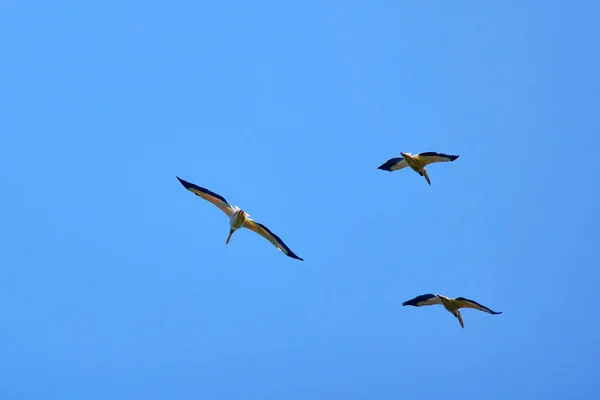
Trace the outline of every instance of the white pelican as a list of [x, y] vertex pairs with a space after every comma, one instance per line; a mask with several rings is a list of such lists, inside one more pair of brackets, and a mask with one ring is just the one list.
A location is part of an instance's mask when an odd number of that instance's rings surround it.
[[426, 152], [413, 155], [409, 153], [400, 152], [403, 157], [392, 158], [377, 168], [379, 169], [392, 172], [406, 167], [410, 167], [420, 175], [425, 177], [430, 186], [431, 182], [427, 173], [426, 166], [432, 163], [439, 162], [451, 162], [455, 160], [460, 156], [456, 155], [449, 155], [433, 152]]
[[221, 196], [209, 190], [188, 182], [177, 177], [181, 184], [188, 190], [200, 197], [212, 203], [224, 212], [230, 219], [230, 232], [225, 244], [228, 244], [233, 233], [237, 230], [243, 227], [247, 228], [259, 234], [268, 240], [281, 251], [289, 257], [304, 261], [293, 252], [289, 248], [282, 240], [265, 226], [257, 222], [250, 218], [249, 214], [240, 209], [236, 206], [232, 206]]
[[417, 307], [434, 305], [438, 304], [442, 304], [446, 310], [453, 314], [459, 321], [464, 329], [464, 325], [460, 311], [460, 308], [471, 308], [493, 314], [502, 314], [502, 312], [496, 312], [474, 301], [462, 297], [454, 298], [450, 298], [437, 294], [424, 294], [402, 303], [403, 306], [413, 306]]

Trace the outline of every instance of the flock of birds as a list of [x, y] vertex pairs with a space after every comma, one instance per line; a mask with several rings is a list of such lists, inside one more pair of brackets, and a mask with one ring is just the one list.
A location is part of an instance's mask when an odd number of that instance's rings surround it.
[[[209, 190], [177, 177], [179, 181], [187, 190], [212, 203], [225, 213], [230, 219], [230, 231], [225, 243], [228, 244], [234, 232], [242, 228], [246, 228], [257, 233], [265, 238], [286, 255], [292, 258], [304, 261], [298, 256], [275, 234], [264, 225], [253, 220], [250, 215], [236, 206], [230, 205], [224, 197]], [[450, 155], [434, 152], [427, 152], [415, 154], [401, 152], [402, 157], [391, 158], [377, 168], [379, 169], [392, 172], [408, 167], [426, 179], [430, 186], [431, 182], [426, 169], [427, 165], [438, 162], [451, 162], [457, 159], [459, 155]], [[418, 307], [436, 305], [443, 305], [445, 309], [457, 318], [460, 324], [464, 329], [464, 323], [460, 312], [460, 308], [471, 308], [491, 314], [501, 314], [501, 312], [496, 312], [474, 301], [462, 297], [451, 298], [437, 294], [424, 294], [403, 302], [402, 306], [413, 306]]]

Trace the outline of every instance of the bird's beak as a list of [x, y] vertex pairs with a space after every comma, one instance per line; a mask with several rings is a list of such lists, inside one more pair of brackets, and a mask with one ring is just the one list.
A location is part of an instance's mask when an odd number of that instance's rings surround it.
[[234, 230], [232, 229], [230, 229], [230, 232], [228, 237], [226, 241], [226, 244], [228, 244], [232, 235], [234, 232]]
[[431, 182], [429, 177], [428, 176], [426, 169], [423, 169], [424, 176], [427, 181], [430, 186], [431, 184]]

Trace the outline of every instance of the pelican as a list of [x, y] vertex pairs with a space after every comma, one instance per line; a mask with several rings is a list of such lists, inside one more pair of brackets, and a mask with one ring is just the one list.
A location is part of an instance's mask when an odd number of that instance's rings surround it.
[[265, 226], [253, 220], [247, 213], [236, 206], [232, 206], [227, 202], [225, 198], [207, 189], [201, 187], [177, 177], [180, 183], [188, 190], [200, 197], [212, 203], [224, 212], [230, 219], [230, 231], [225, 244], [228, 244], [233, 233], [242, 227], [247, 228], [257, 233], [267, 239], [276, 247], [285, 254], [290, 257], [303, 261], [303, 259], [299, 257], [293, 252], [289, 248], [282, 240]]
[[406, 167], [410, 167], [420, 175], [425, 177], [430, 186], [432, 184], [427, 173], [426, 166], [432, 163], [439, 162], [451, 162], [455, 160], [460, 156], [456, 155], [450, 155], [434, 152], [426, 152], [413, 155], [414, 154], [401, 152], [402, 157], [392, 158], [377, 168], [379, 169], [392, 172]]
[[446, 310], [453, 314], [459, 321], [462, 327], [464, 328], [463, 320], [460, 312], [460, 308], [470, 308], [496, 315], [498, 314], [502, 314], [502, 312], [496, 312], [472, 300], [461, 297], [455, 298], [451, 298], [436, 294], [424, 294], [402, 303], [403, 306], [413, 306], [417, 307], [434, 305], [438, 304], [442, 304]]

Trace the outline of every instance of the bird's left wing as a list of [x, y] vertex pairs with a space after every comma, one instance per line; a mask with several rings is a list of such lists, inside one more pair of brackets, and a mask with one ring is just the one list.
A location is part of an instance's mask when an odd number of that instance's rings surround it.
[[387, 161], [377, 168], [383, 170], [388, 171], [394, 171], [407, 167], [408, 165], [405, 159], [401, 157], [396, 157], [398, 158], [392, 158]]
[[503, 312], [496, 312], [472, 300], [461, 297], [459, 297], [454, 300], [456, 301], [460, 308], [471, 308], [475, 309], [492, 314], [500, 314]]
[[456, 155], [449, 155], [441, 153], [433, 152], [425, 152], [418, 155], [424, 166], [432, 163], [439, 162], [451, 162], [455, 160], [460, 156]]
[[297, 256], [277, 235], [272, 232], [265, 226], [251, 219], [247, 219], [243, 226], [257, 233], [262, 236], [268, 240], [276, 247], [285, 254], [290, 257], [303, 261], [303, 259]]
[[228, 203], [225, 198], [205, 188], [201, 187], [177, 177], [177, 178], [184, 187], [191, 192], [215, 205], [230, 217], [236, 211]]
[[417, 307], [434, 305], [438, 304], [442, 304], [441, 300], [437, 296], [433, 294], [424, 294], [402, 303], [403, 306], [413, 306]]

